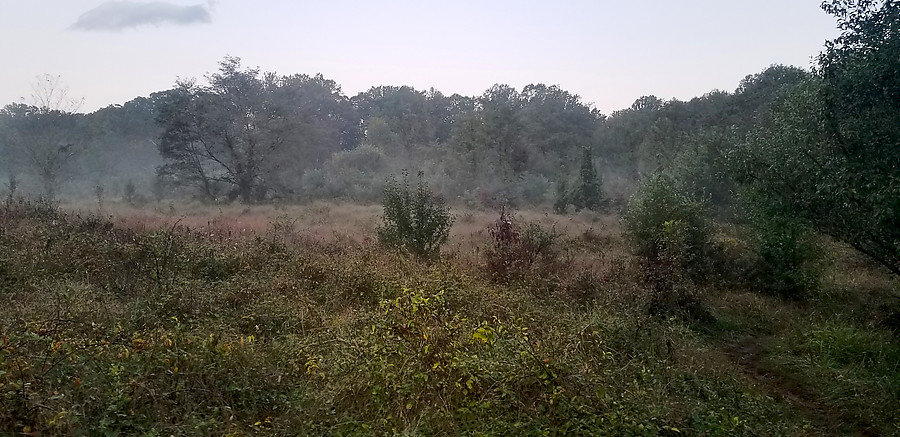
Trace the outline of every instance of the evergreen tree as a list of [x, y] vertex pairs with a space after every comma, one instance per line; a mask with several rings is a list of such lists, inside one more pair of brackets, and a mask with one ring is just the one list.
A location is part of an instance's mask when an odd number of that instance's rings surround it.
[[554, 209], [556, 213], [561, 214], [566, 214], [569, 201], [569, 194], [567, 190], [567, 185], [566, 180], [564, 175], [561, 175], [559, 180], [556, 185], [556, 198], [554, 204]]
[[592, 151], [589, 147], [585, 147], [583, 151], [581, 167], [579, 175], [579, 184], [572, 198], [572, 202], [577, 210], [585, 208], [595, 211], [599, 209], [606, 203], [602, 192], [600, 179], [593, 163], [593, 156]]

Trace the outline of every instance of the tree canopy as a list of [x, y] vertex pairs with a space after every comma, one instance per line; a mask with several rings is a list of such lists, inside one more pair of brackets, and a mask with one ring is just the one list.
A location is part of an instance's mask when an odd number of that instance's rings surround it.
[[806, 78], [773, 107], [770, 119], [761, 124], [749, 135], [746, 147], [736, 148], [733, 157], [738, 176], [755, 189], [764, 192], [782, 214], [801, 218], [817, 230], [847, 243], [876, 260], [896, 274], [900, 274], [900, 73], [900, 1], [833, 0], [822, 5], [824, 9], [837, 17], [842, 34], [826, 45], [813, 76]]

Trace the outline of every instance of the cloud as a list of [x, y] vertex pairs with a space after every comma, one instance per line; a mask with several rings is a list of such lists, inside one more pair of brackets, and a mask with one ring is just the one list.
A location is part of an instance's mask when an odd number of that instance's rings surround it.
[[146, 2], [124, 1], [107, 1], [99, 6], [82, 14], [70, 28], [74, 29], [92, 31], [114, 31], [151, 24], [156, 26], [168, 23], [179, 25], [187, 25], [212, 22], [208, 5], [200, 4], [189, 6], [181, 6], [161, 1]]

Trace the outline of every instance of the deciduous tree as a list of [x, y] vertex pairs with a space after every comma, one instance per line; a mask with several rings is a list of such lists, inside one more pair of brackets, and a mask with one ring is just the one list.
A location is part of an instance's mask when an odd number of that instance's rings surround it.
[[68, 89], [61, 81], [59, 76], [41, 75], [32, 87], [31, 103], [9, 104], [0, 111], [0, 116], [3, 120], [2, 136], [7, 149], [5, 152], [10, 165], [9, 172], [14, 174], [18, 169], [37, 178], [41, 185], [44, 198], [55, 199], [62, 175], [70, 169], [72, 162], [87, 146], [90, 136], [83, 123], [83, 115], [77, 113], [83, 100], [70, 98]]
[[734, 151], [731, 161], [748, 185], [769, 195], [782, 214], [800, 218], [819, 231], [845, 242], [874, 259], [896, 274], [900, 275], [900, 2], [893, 0], [831, 0], [822, 5], [824, 9], [837, 17], [842, 34], [828, 44], [819, 58], [815, 75], [796, 88], [780, 103], [775, 106], [769, 121], [761, 125], [751, 134], [747, 145]]

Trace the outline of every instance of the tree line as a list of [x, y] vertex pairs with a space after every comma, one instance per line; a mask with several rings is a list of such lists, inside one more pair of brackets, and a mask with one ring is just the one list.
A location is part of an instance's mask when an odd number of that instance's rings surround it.
[[0, 110], [0, 145], [4, 159], [0, 164], [0, 173], [23, 190], [47, 197], [89, 192], [97, 184], [106, 184], [111, 192], [122, 192], [129, 183], [156, 197], [172, 196], [212, 202], [233, 201], [256, 202], [334, 197], [368, 200], [377, 197], [387, 176], [405, 169], [421, 170], [445, 197], [486, 205], [511, 203], [546, 204], [583, 197], [581, 177], [588, 164], [597, 178], [586, 183], [594, 198], [624, 199], [641, 176], [678, 153], [684, 143], [709, 131], [744, 128], [787, 87], [792, 86], [809, 74], [793, 67], [775, 66], [744, 80], [735, 92], [715, 91], [689, 101], [663, 100], [653, 96], [640, 97], [630, 108], [605, 115], [558, 86], [535, 84], [520, 89], [496, 84], [479, 96], [446, 95], [434, 89], [424, 91], [405, 86], [378, 86], [348, 98], [337, 83], [320, 75], [280, 76], [241, 66], [239, 58], [227, 57], [203, 80], [179, 81], [175, 87], [84, 115], [70, 105], [48, 102], [45, 95], [63, 91], [57, 81], [33, 96], [34, 103], [13, 103]]

